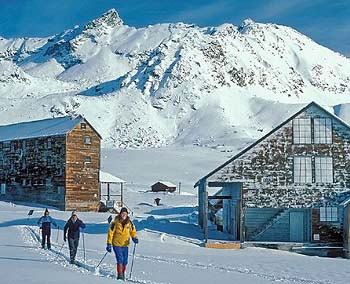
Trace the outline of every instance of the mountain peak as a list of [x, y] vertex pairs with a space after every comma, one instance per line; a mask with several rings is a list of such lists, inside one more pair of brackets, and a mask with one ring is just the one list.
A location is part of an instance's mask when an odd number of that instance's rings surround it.
[[87, 30], [93, 29], [96, 28], [103, 26], [108, 26], [112, 28], [114, 27], [123, 25], [123, 21], [119, 16], [118, 12], [114, 9], [110, 9], [99, 17], [99, 18], [93, 20], [87, 24], [86, 24], [84, 29]]
[[238, 28], [238, 30], [242, 33], [249, 31], [256, 23], [250, 18], [246, 18]]

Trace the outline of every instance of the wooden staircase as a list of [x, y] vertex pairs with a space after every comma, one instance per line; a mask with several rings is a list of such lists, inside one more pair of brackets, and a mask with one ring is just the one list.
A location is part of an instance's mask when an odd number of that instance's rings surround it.
[[255, 241], [274, 241], [277, 239], [280, 241], [289, 241], [289, 209], [281, 209], [267, 222], [262, 226], [261, 226], [252, 234], [251, 239]]

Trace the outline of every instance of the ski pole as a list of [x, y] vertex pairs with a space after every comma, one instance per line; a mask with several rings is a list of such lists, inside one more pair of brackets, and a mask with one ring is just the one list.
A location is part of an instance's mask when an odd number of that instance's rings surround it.
[[57, 234], [56, 243], [58, 243], [59, 237], [59, 226], [57, 226]]
[[85, 254], [85, 243], [84, 232], [82, 232], [83, 240], [83, 247], [84, 259], [84, 263], [86, 261]]
[[57, 260], [60, 255], [62, 250], [65, 243], [63, 241], [63, 243], [58, 253], [57, 254], [56, 258], [55, 259], [56, 262]]
[[95, 268], [96, 270], [98, 268], [108, 253], [109, 252], [106, 252], [103, 257]]
[[129, 278], [130, 280], [131, 278], [132, 273], [134, 262], [135, 256], [136, 244], [134, 244], [133, 253], [133, 257], [130, 271]]

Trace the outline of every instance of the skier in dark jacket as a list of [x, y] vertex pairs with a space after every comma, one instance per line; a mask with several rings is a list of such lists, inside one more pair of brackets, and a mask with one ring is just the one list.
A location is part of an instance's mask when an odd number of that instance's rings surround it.
[[66, 241], [67, 239], [67, 232], [68, 230], [68, 241], [70, 252], [70, 260], [71, 264], [75, 264], [75, 258], [76, 256], [79, 243], [80, 233], [80, 228], [84, 229], [86, 227], [84, 223], [79, 219], [78, 218], [77, 213], [73, 210], [71, 218], [67, 221], [64, 227], [64, 241]]
[[49, 216], [49, 212], [47, 208], [44, 212], [44, 216], [40, 217], [37, 223], [39, 224], [42, 230], [42, 245], [41, 243], [43, 250], [45, 247], [45, 242], [47, 242], [47, 247], [50, 251], [51, 247], [50, 237], [51, 235], [51, 224], [53, 224], [56, 228], [58, 227], [55, 221]]

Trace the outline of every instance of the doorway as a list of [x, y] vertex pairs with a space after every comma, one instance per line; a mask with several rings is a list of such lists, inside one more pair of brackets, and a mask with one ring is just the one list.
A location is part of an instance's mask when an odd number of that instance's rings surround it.
[[296, 211], [297, 212], [290, 212], [290, 241], [293, 242], [303, 242], [304, 240], [304, 212], [300, 212]]

